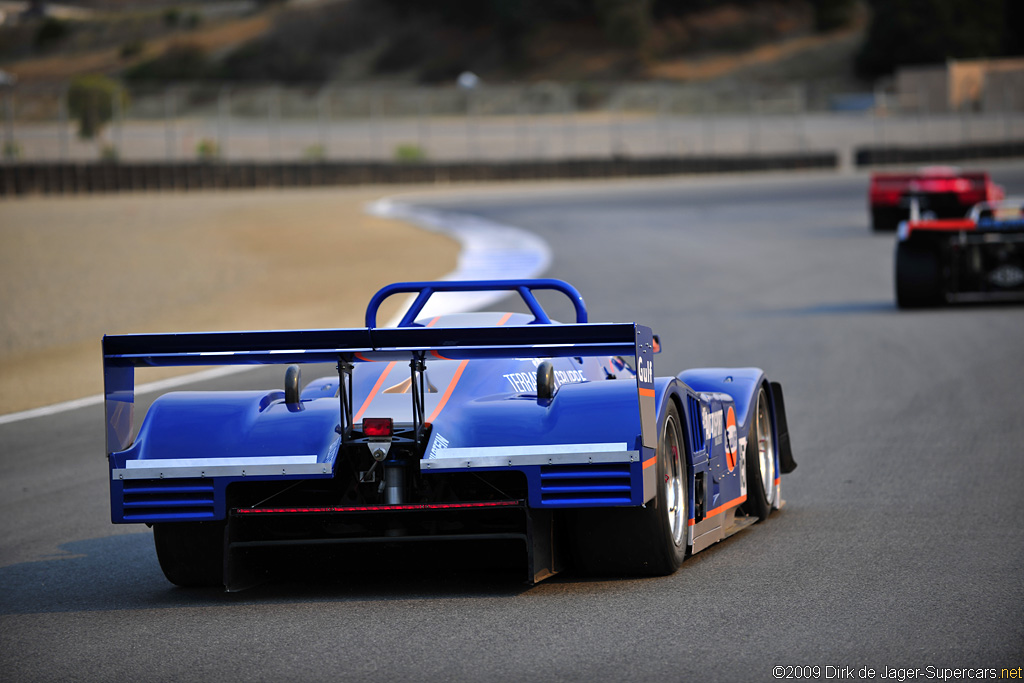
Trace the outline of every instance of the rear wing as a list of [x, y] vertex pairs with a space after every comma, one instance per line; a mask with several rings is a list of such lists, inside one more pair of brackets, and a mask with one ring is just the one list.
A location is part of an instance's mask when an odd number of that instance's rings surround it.
[[[631, 356], [636, 362], [637, 392], [644, 446], [656, 447], [653, 371], [654, 338], [650, 328], [633, 323], [588, 323], [582, 297], [567, 283], [555, 280], [515, 280], [505, 281], [402, 283], [384, 288], [372, 298], [367, 311], [367, 323], [374, 323], [380, 302], [395, 293], [414, 292], [419, 294], [398, 328], [377, 327], [306, 330], [214, 332], [104, 336], [102, 343], [103, 353], [107, 454], [130, 447], [134, 426], [134, 368], [140, 367], [256, 365], [337, 362], [341, 382], [340, 413], [343, 440], [353, 424], [351, 372], [355, 363], [400, 360], [410, 361], [414, 387], [420, 386], [426, 361], [585, 356]], [[496, 327], [432, 328], [418, 325], [412, 320], [434, 292], [506, 290], [519, 293], [535, 317], [530, 325]], [[553, 324], [531, 292], [536, 289], [552, 289], [567, 294], [577, 311], [576, 324]], [[414, 414], [417, 394], [413, 392]]]
[[900, 240], [905, 240], [914, 232], [1024, 232], [1024, 198], [1008, 198], [999, 200], [979, 202], [972, 207], [964, 218], [948, 219], [910, 220], [900, 225], [899, 234]]
[[983, 201], [972, 207], [967, 217], [975, 221], [981, 226], [992, 225], [996, 227], [1002, 226], [1011, 227], [1020, 227], [1024, 220], [1024, 197], [1010, 197], [992, 201]]
[[1002, 187], [991, 183], [988, 172], [954, 172], [945, 173], [923, 173], [915, 174], [883, 173], [871, 175], [869, 198], [872, 204], [898, 204], [910, 197], [932, 193], [951, 193], [957, 195], [964, 204], [969, 204], [1002, 197]]

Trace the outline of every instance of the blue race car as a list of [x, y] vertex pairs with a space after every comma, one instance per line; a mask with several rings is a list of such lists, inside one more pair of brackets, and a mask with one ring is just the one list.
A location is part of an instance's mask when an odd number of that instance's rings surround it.
[[[421, 547], [454, 548], [472, 542], [500, 542], [520, 550], [532, 583], [568, 567], [601, 574], [662, 575], [675, 571], [688, 553], [699, 551], [760, 520], [782, 505], [778, 475], [794, 470], [781, 387], [755, 368], [707, 368], [656, 378], [652, 365], [660, 344], [649, 328], [633, 323], [589, 323], [583, 298], [570, 284], [556, 280], [396, 283], [380, 290], [368, 304], [365, 328], [106, 336], [103, 341], [107, 436], [113, 522], [152, 524], [159, 563], [169, 581], [181, 586], [222, 586], [235, 591], [264, 581], [267, 553], [326, 550], [333, 562], [370, 547], [399, 553]], [[156, 398], [133, 439], [134, 371], [135, 366], [286, 364], [283, 388], [263, 391], [172, 392]], [[530, 313], [472, 313], [431, 317], [421, 315], [432, 294], [456, 291], [518, 292]], [[577, 315], [575, 324], [553, 323], [533, 292], [551, 289], [568, 297]], [[391, 295], [412, 293], [416, 298], [396, 327], [377, 327], [378, 306]], [[300, 386], [300, 363], [336, 363], [337, 373]]]

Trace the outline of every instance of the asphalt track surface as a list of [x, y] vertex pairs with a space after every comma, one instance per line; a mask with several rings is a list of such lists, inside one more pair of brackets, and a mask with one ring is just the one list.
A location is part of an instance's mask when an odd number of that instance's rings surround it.
[[[0, 426], [0, 669], [3, 680], [274, 681], [771, 681], [774, 667], [820, 667], [782, 672], [822, 680], [848, 666], [855, 680], [862, 668], [912, 670], [927, 680], [955, 668], [1024, 667], [1024, 457], [1024, 306], [976, 306], [901, 313], [892, 304], [892, 235], [872, 235], [867, 227], [866, 176], [800, 174], [575, 185], [429, 200], [432, 206], [473, 213], [534, 232], [549, 243], [555, 256], [549, 275], [572, 281], [586, 297], [592, 320], [636, 321], [653, 326], [664, 342], [654, 370], [661, 375], [699, 366], [759, 365], [785, 387], [797, 471], [782, 478], [786, 508], [763, 523], [687, 560], [674, 576], [650, 579], [587, 579], [565, 573], [529, 589], [506, 575], [447, 571], [425, 574], [410, 566], [370, 575], [346, 573], [312, 582], [284, 581], [237, 594], [174, 588], [162, 578], [147, 529], [110, 525], [100, 407]], [[280, 383], [276, 368], [206, 383], [203, 388]], [[991, 167], [1010, 194], [1024, 194], [1024, 166]]]

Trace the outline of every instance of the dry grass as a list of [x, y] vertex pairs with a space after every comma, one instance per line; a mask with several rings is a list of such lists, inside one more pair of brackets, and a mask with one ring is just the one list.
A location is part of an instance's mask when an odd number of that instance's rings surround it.
[[398, 190], [334, 189], [185, 194], [144, 194], [79, 198], [30, 198], [0, 202], [0, 414], [101, 393], [100, 340], [103, 334], [120, 333], [362, 326], [365, 302], [380, 286], [396, 280], [434, 279], [454, 269], [459, 247], [448, 238], [363, 213], [366, 202]]
[[843, 29], [823, 34], [808, 35], [782, 40], [729, 54], [722, 54], [697, 58], [691, 56], [665, 60], [649, 65], [646, 70], [646, 76], [651, 78], [684, 81], [707, 81], [732, 75], [747, 69], [776, 65], [786, 60], [802, 56], [808, 59], [815, 59], [818, 51], [833, 45], [842, 45], [852, 40], [859, 40], [866, 27], [866, 19], [859, 17], [852, 25]]
[[199, 28], [185, 33], [178, 33], [147, 41], [144, 50], [128, 61], [120, 55], [120, 45], [84, 53], [60, 54], [20, 60], [6, 65], [5, 70], [17, 76], [19, 83], [50, 82], [66, 81], [77, 75], [91, 73], [114, 73], [161, 54], [173, 44], [185, 42], [199, 46], [208, 51], [222, 50], [237, 46], [261, 36], [272, 27], [274, 13], [265, 12], [258, 15]]

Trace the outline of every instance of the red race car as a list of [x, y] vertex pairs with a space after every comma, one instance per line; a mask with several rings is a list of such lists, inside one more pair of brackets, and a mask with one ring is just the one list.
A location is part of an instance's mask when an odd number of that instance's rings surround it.
[[873, 231], [894, 231], [902, 220], [962, 218], [972, 206], [981, 202], [1004, 199], [1004, 188], [992, 182], [987, 172], [963, 172], [958, 168], [946, 166], [934, 166], [920, 169], [916, 174], [906, 173], [880, 173], [872, 175], [869, 191], [869, 201]]

